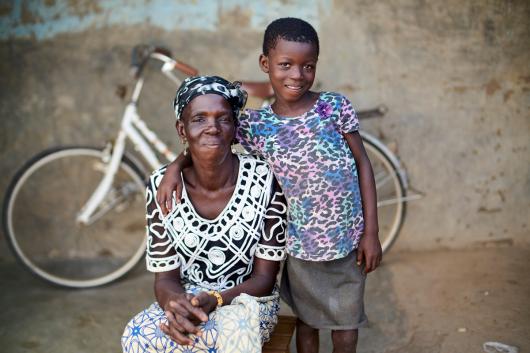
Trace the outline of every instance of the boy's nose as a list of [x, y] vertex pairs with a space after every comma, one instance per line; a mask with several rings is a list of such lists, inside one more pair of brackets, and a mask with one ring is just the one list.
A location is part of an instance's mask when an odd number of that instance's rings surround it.
[[293, 66], [291, 70], [290, 69], [291, 73], [290, 77], [293, 79], [299, 79], [303, 77], [302, 68], [294, 66]]

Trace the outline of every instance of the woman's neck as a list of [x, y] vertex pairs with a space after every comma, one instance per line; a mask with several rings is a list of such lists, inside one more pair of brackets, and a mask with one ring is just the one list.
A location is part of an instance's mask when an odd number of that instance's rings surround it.
[[197, 159], [192, 156], [193, 164], [189, 171], [185, 172], [186, 180], [190, 185], [192, 187], [196, 189], [199, 188], [208, 191], [214, 191], [231, 186], [235, 185], [237, 180], [238, 162], [238, 157], [230, 152], [221, 159], [217, 158], [213, 158]]

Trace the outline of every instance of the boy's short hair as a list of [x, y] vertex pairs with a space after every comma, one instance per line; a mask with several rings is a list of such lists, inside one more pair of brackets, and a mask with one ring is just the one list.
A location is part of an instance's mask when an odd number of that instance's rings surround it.
[[287, 17], [274, 20], [268, 25], [265, 31], [263, 42], [263, 54], [268, 55], [270, 49], [274, 49], [278, 40], [280, 39], [297, 42], [306, 43], [310, 43], [314, 45], [318, 56], [319, 52], [319, 41], [317, 33], [313, 27], [307, 22], [297, 18]]

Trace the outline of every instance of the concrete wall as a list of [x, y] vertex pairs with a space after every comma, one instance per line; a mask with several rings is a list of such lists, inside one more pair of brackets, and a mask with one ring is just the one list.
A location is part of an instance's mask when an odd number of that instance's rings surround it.
[[[390, 109], [387, 117], [365, 123], [362, 127], [381, 138], [398, 153], [408, 172], [412, 186], [426, 193], [426, 198], [409, 205], [406, 222], [395, 248], [421, 249], [443, 247], [464, 247], [495, 243], [530, 244], [530, 3], [524, 0], [450, 1], [422, 0], [374, 1], [359, 0], [315, 1], [298, 0], [240, 1], [58, 1], [4, 1], [0, 5], [0, 154], [2, 195], [11, 177], [27, 158], [46, 147], [58, 144], [101, 144], [114, 136], [125, 101], [114, 93], [122, 87], [130, 88], [128, 69], [130, 50], [137, 43], [159, 44], [171, 48], [176, 57], [197, 67], [204, 74], [219, 74], [232, 79], [266, 79], [257, 66], [263, 29], [274, 18], [290, 15], [305, 18], [318, 29], [322, 47], [317, 76], [320, 89], [343, 91], [360, 110], [384, 103]], [[150, 126], [177, 149], [170, 104], [174, 91], [173, 85], [151, 68], [140, 110]], [[10, 258], [3, 239], [0, 258]]]

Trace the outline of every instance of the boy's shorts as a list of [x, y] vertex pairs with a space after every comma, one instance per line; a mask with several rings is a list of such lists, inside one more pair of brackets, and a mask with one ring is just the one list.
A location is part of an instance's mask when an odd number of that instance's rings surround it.
[[345, 257], [338, 260], [318, 262], [300, 260], [289, 255], [284, 266], [282, 276], [280, 293], [281, 297], [292, 309], [299, 319], [309, 326], [318, 329], [347, 330], [356, 329], [366, 325], [368, 321], [364, 311], [364, 300], [363, 300], [366, 276], [363, 272], [363, 267], [356, 265], [356, 250]]

